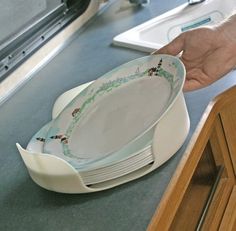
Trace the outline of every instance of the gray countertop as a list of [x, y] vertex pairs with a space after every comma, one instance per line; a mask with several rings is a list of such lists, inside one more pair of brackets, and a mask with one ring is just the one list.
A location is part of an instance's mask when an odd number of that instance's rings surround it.
[[117, 47], [111, 45], [112, 38], [116, 35], [185, 2], [184, 0], [172, 0], [168, 1], [152, 0], [147, 7], [137, 7], [126, 4], [122, 6], [122, 1], [118, 1], [108, 7], [103, 13], [99, 14], [74, 36], [73, 40], [63, 50], [38, 72], [8, 100], [0, 108], [0, 230], [8, 231], [16, 230], [53, 231], [57, 230], [102, 231], [107, 230], [132, 231], [130, 230], [141, 231], [145, 230], [177, 166], [206, 106], [213, 97], [236, 83], [236, 72], [232, 72], [216, 83], [204, 89], [185, 94], [186, 101], [191, 121], [190, 132], [183, 146], [169, 161], [153, 172], [139, 179], [112, 189], [96, 193], [67, 195], [48, 191], [38, 186], [32, 181], [16, 148], [15, 143], [19, 142], [24, 148], [33, 134], [37, 131], [46, 123], [51, 120], [51, 112], [54, 102], [58, 96], [67, 90], [81, 84], [95, 79], [116, 67], [130, 60], [146, 55], [145, 53], [123, 48]]

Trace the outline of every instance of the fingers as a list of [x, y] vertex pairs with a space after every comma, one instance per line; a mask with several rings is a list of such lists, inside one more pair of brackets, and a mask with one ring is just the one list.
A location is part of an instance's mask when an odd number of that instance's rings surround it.
[[184, 84], [183, 91], [186, 92], [196, 90], [202, 88], [202, 85], [195, 79], [189, 79], [191, 80], [186, 80]]
[[185, 40], [185, 33], [183, 33], [180, 35], [171, 42], [158, 50], [153, 52], [152, 54], [167, 54], [175, 56], [179, 54], [184, 48]]
[[191, 91], [199, 89], [205, 87], [210, 84], [209, 78], [210, 77], [205, 74], [199, 69], [195, 69], [188, 72], [187, 71], [186, 79], [184, 84], [183, 91], [188, 92], [186, 91]]

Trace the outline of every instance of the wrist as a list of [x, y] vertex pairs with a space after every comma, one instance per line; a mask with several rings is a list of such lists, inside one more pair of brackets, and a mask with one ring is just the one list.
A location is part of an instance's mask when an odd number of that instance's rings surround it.
[[228, 60], [229, 69], [235, 69], [236, 67], [236, 14], [234, 14], [226, 20], [220, 24], [214, 27], [214, 29], [216, 32], [216, 36], [217, 43], [219, 48], [224, 48], [222, 51], [225, 53], [223, 54], [228, 54], [228, 57], [230, 57]]
[[[215, 28], [217, 32], [218, 31], [220, 41], [226, 43], [225, 45], [228, 44], [235, 46], [236, 46], [236, 14], [233, 15], [219, 25], [218, 24]], [[235, 48], [236, 50], [236, 47]]]

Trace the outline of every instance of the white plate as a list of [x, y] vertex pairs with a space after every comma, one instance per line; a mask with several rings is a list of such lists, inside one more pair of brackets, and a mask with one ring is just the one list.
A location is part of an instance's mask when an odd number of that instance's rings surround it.
[[[67, 161], [76, 169], [80, 172], [83, 172], [83, 176], [89, 177], [98, 174], [98, 175], [105, 174], [110, 174], [116, 171], [131, 167], [133, 165], [138, 161], [140, 161], [145, 158], [151, 156], [151, 146], [149, 141], [148, 143], [144, 142], [139, 143], [136, 147], [132, 147], [129, 149], [123, 150], [123, 153], [121, 150], [113, 155], [96, 162], [81, 167], [79, 163], [75, 160], [71, 158], [67, 158]], [[27, 150], [36, 153], [42, 153], [42, 150], [46, 135], [53, 121], [50, 122], [43, 126], [31, 139], [27, 146]]]
[[123, 147], [139, 139], [154, 126], [178, 95], [182, 88], [184, 77], [184, 67], [177, 57], [165, 55], [156, 55], [141, 58], [120, 66], [97, 80], [76, 97], [71, 102], [59, 115], [54, 121], [48, 132], [44, 148], [44, 152], [72, 158], [80, 161], [84, 164], [93, 161], [101, 159], [119, 150]]
[[118, 162], [108, 164], [107, 166], [103, 166], [99, 168], [86, 170], [87, 171], [81, 171], [79, 172], [84, 174], [83, 175], [89, 176], [101, 174], [109, 174], [117, 170], [120, 170], [126, 168], [130, 166], [135, 165], [135, 162], [140, 161], [145, 158], [150, 157], [152, 157], [152, 160], [154, 160], [151, 149], [151, 147], [148, 147], [136, 154], [128, 158], [126, 158]]
[[[86, 171], [90, 170], [101, 169], [110, 165], [114, 165], [118, 164], [123, 161], [129, 162], [131, 158], [132, 157], [140, 154], [144, 152], [148, 149], [149, 150], [151, 150], [151, 142], [152, 142], [151, 138], [147, 140], [143, 139], [138, 143], [137, 142], [135, 146], [130, 145], [129, 148], [122, 149], [112, 155], [108, 156], [107, 157], [92, 163], [81, 165], [81, 163], [75, 159], [67, 157], [66, 159], [73, 167], [79, 171]], [[51, 126], [52, 122], [51, 120], [50, 122], [45, 125], [33, 136], [28, 144], [26, 149], [31, 152], [36, 153], [43, 153], [43, 147], [45, 140], [45, 138]]]
[[28, 144], [26, 148], [29, 151], [35, 153], [41, 153], [43, 152], [43, 148], [45, 140], [45, 138], [49, 129], [50, 129], [52, 122], [51, 120], [50, 122], [45, 125], [37, 132], [35, 134], [31, 139]]
[[114, 179], [125, 175], [135, 171], [152, 163], [153, 163], [153, 159], [151, 156], [136, 162], [135, 163], [135, 164], [124, 169], [119, 169], [121, 170], [114, 171], [109, 174], [99, 174], [92, 176], [87, 176], [87, 177], [82, 174], [81, 175], [86, 185], [90, 185], [92, 184], [99, 183]]

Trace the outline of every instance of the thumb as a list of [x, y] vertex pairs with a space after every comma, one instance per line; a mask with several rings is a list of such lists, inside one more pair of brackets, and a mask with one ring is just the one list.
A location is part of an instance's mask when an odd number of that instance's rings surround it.
[[177, 55], [183, 50], [185, 42], [185, 33], [183, 33], [181, 34], [168, 44], [164, 46], [158, 50], [153, 52], [152, 54], [167, 54], [175, 56]]

